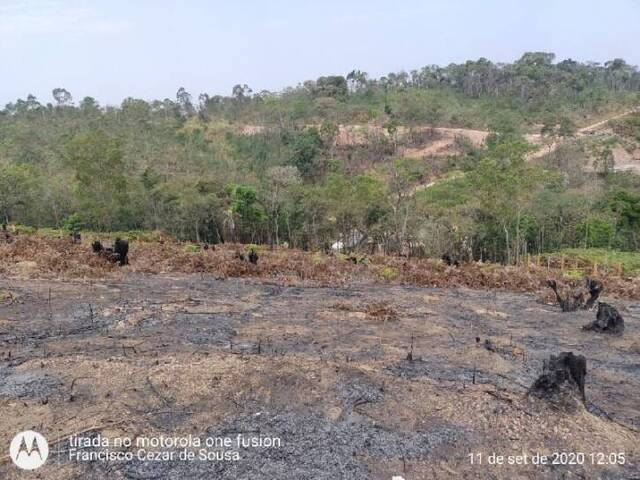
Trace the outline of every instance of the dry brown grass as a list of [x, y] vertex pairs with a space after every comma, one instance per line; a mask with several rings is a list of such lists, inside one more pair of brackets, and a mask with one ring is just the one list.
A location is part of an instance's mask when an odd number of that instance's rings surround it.
[[389, 320], [398, 320], [398, 314], [396, 310], [387, 302], [383, 301], [378, 301], [369, 304], [365, 306], [365, 311], [369, 316], [386, 321]]
[[[52, 238], [35, 235], [16, 235], [11, 243], [0, 243], [0, 274], [24, 278], [93, 278], [118, 277], [124, 271], [147, 273], [205, 273], [219, 278], [250, 277], [285, 285], [311, 284], [335, 286], [366, 282], [386, 282], [444, 288], [461, 287], [536, 292], [542, 301], [552, 302], [553, 298], [545, 285], [547, 278], [555, 278], [570, 288], [579, 284], [579, 280], [563, 278], [562, 271], [544, 266], [507, 266], [477, 262], [466, 263], [458, 268], [448, 267], [438, 260], [428, 259], [409, 259], [381, 256], [372, 257], [367, 265], [355, 265], [341, 257], [288, 249], [262, 247], [259, 251], [260, 259], [257, 265], [234, 258], [236, 252], [246, 250], [244, 245], [229, 244], [195, 252], [188, 251], [185, 244], [166, 238], [153, 242], [132, 242], [130, 249], [130, 265], [123, 269], [92, 253], [88, 238], [80, 245], [74, 245], [68, 239]], [[640, 299], [640, 278], [623, 277], [610, 273], [600, 277], [605, 284], [605, 295], [619, 298]]]
[[386, 301], [375, 301], [368, 303], [365, 302], [355, 303], [344, 301], [335, 302], [331, 307], [332, 309], [344, 312], [352, 312], [361, 314], [364, 316], [378, 320], [388, 321], [397, 320], [398, 318], [398, 314], [395, 308]]

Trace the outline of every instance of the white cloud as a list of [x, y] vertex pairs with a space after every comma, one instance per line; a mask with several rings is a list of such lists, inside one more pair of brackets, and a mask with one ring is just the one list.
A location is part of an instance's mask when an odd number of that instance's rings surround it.
[[32, 36], [45, 36], [55, 34], [109, 34], [118, 33], [130, 29], [133, 25], [129, 20], [113, 18], [109, 18], [96, 9], [71, 6], [59, 0], [5, 0], [0, 5], [0, 38]]

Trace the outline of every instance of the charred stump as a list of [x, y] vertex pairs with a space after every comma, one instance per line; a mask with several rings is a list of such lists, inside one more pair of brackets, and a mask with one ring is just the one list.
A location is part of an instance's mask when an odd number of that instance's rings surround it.
[[556, 280], [547, 280], [547, 286], [553, 290], [559, 305], [563, 312], [571, 312], [579, 310], [584, 310], [591, 309], [595, 304], [600, 295], [603, 290], [603, 284], [599, 280], [587, 278], [583, 287], [575, 291], [563, 298], [559, 291]]
[[103, 246], [99, 240], [95, 240], [91, 245], [93, 253], [99, 253], [105, 250]]
[[11, 243], [12, 241], [12, 237], [7, 228], [7, 224], [3, 222], [2, 227], [2, 237], [6, 243]]
[[120, 266], [128, 265], [129, 263], [128, 258], [129, 244], [127, 240], [119, 239], [121, 238], [116, 238], [114, 245], [114, 253], [116, 257], [115, 261], [119, 263]]
[[99, 240], [92, 242], [91, 246], [93, 252], [101, 256], [110, 262], [117, 263], [121, 266], [129, 265], [128, 256], [129, 245], [127, 240], [123, 240], [117, 237], [113, 247], [104, 247]]
[[578, 310], [584, 303], [584, 296], [583, 292], [576, 292], [564, 298], [560, 294], [558, 290], [557, 282], [554, 280], [548, 280], [547, 284], [553, 291], [560, 307], [563, 312], [572, 312]]
[[444, 263], [448, 266], [452, 266], [459, 267], [460, 264], [458, 260], [447, 253], [444, 253], [441, 258]]
[[586, 309], [590, 309], [594, 306], [603, 290], [603, 283], [597, 279], [593, 279], [587, 278], [586, 282], [586, 286], [589, 291], [589, 295], [590, 295], [585, 304]]
[[369, 260], [366, 256], [358, 256], [355, 254], [346, 258], [347, 261], [349, 261], [355, 265], [364, 265], [368, 264]]
[[596, 320], [582, 327], [585, 331], [593, 331], [602, 333], [617, 334], [619, 335], [623, 333], [625, 328], [624, 324], [624, 320], [616, 308], [609, 304], [602, 302], [598, 302], [598, 308]]
[[529, 390], [529, 394], [548, 401], [557, 406], [569, 408], [575, 407], [581, 403], [586, 403], [585, 388], [585, 379], [587, 371], [585, 357], [581, 355], [575, 355], [571, 352], [562, 352], [559, 356], [552, 355], [545, 363], [542, 374], [537, 378]]

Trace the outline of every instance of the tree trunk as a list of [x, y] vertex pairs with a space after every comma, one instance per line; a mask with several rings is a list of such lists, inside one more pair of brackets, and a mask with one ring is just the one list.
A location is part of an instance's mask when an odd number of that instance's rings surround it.
[[506, 263], [511, 265], [511, 254], [510, 250], [509, 233], [506, 225], [502, 225], [505, 233], [505, 243], [507, 259]]

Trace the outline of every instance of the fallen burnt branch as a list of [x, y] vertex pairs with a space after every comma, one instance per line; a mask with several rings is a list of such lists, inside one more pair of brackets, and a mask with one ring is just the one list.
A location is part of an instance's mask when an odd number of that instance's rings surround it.
[[486, 393], [490, 395], [499, 400], [509, 403], [513, 403], [513, 399], [510, 398], [503, 395], [502, 395], [496, 391], [490, 390], [484, 390], [485, 392]]

